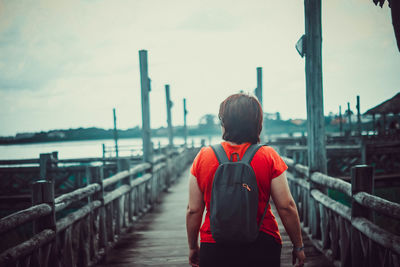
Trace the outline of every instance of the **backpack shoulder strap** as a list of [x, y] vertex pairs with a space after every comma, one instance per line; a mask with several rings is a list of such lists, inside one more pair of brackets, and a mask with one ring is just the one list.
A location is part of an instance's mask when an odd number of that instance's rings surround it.
[[243, 156], [241, 161], [245, 163], [250, 164], [250, 163], [252, 160], [257, 151], [263, 146], [259, 144], [253, 144], [251, 145], [250, 145]]
[[219, 164], [226, 163], [224, 162], [229, 162], [229, 160], [223, 147], [222, 144], [217, 144], [219, 145], [215, 145], [211, 146], [218, 160]]

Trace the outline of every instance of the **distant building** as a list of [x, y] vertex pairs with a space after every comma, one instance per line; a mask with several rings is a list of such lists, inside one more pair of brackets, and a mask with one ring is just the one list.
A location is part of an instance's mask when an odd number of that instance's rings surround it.
[[58, 138], [62, 139], [66, 137], [65, 133], [60, 131], [56, 131], [48, 133], [47, 137], [48, 136], [50, 138]]
[[34, 133], [18, 133], [17, 135], [16, 133], [15, 139], [17, 140], [31, 138], [34, 136]]

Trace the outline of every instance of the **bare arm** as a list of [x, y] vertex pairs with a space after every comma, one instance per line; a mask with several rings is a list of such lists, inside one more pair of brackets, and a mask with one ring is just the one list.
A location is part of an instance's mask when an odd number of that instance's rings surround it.
[[[285, 229], [289, 236], [292, 242], [294, 247], [298, 248], [303, 247], [302, 235], [301, 234], [300, 222], [296, 205], [290, 192], [287, 181], [286, 176], [286, 171], [277, 177], [273, 179], [271, 183], [271, 195]], [[294, 255], [299, 261], [299, 266], [303, 265], [305, 258], [304, 251], [303, 250], [299, 251], [294, 251]]]
[[190, 249], [189, 256], [189, 263], [193, 266], [198, 266], [198, 252], [199, 248], [198, 241], [198, 236], [203, 214], [204, 208], [204, 204], [203, 195], [198, 185], [196, 177], [191, 174], [189, 184], [189, 201], [187, 209], [186, 220], [186, 224], [188, 241], [189, 249]]

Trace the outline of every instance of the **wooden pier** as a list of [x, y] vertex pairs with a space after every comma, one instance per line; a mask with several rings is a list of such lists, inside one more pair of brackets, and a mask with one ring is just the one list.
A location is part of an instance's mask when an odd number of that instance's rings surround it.
[[[98, 267], [118, 267], [171, 266], [181, 267], [188, 266], [188, 248], [186, 234], [186, 227], [185, 222], [186, 208], [188, 201], [188, 187], [189, 167], [171, 188], [162, 197], [162, 201], [149, 213], [144, 216], [120, 241], [110, 253], [106, 260], [98, 265]], [[325, 267], [334, 266], [325, 256], [315, 248], [307, 235], [303, 235], [307, 260], [306, 266]], [[282, 267], [288, 267], [293, 266], [291, 263], [291, 255], [292, 247], [291, 242], [282, 225], [274, 205], [272, 205], [273, 211], [278, 220], [279, 226], [283, 241], [281, 264]]]

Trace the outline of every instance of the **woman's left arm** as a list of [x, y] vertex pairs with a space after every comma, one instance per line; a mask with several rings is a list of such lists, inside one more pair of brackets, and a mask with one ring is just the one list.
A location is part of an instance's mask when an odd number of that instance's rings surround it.
[[197, 180], [195, 176], [191, 175], [189, 183], [189, 201], [187, 209], [186, 220], [187, 235], [188, 239], [189, 249], [189, 263], [193, 266], [198, 266], [199, 262], [199, 250], [198, 239], [199, 231], [202, 220], [204, 208], [204, 204], [203, 195], [198, 185]]

